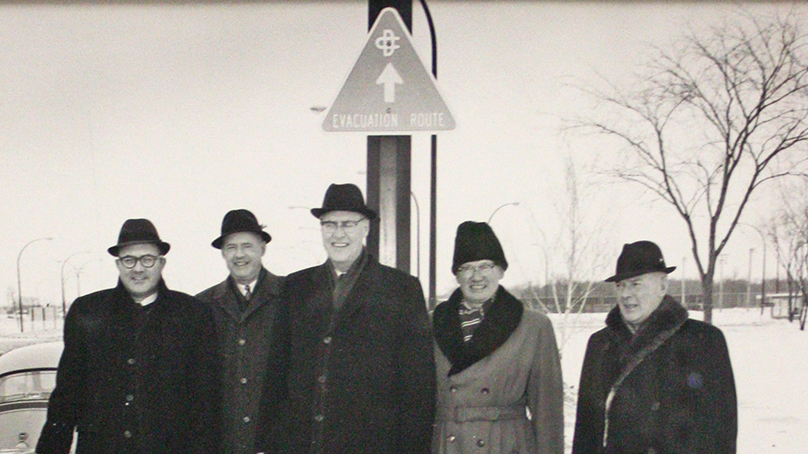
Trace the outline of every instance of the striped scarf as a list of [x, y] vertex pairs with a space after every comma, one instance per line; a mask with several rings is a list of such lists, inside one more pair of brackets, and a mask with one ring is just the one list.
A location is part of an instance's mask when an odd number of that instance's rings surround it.
[[471, 340], [475, 331], [482, 322], [486, 312], [490, 307], [493, 301], [493, 297], [477, 307], [470, 306], [468, 302], [464, 300], [462, 301], [458, 310], [460, 321], [461, 329], [463, 336], [463, 341], [466, 343]]

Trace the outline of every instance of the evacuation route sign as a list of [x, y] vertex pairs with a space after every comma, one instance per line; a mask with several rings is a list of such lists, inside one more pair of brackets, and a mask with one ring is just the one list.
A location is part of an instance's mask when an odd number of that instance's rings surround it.
[[325, 118], [323, 125], [325, 131], [388, 133], [450, 130], [455, 128], [455, 121], [438, 91], [435, 79], [426, 69], [413, 48], [409, 33], [395, 8], [385, 8], [381, 12], [369, 33], [369, 38], [357, 61]]

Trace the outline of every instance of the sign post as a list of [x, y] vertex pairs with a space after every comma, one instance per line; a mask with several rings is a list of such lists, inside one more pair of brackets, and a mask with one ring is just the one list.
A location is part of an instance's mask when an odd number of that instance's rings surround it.
[[370, 251], [378, 256], [380, 262], [410, 273], [410, 225], [411, 135], [397, 135], [406, 132], [452, 130], [456, 124], [438, 91], [434, 76], [426, 70], [412, 45], [409, 29], [412, 21], [412, 0], [369, 0], [369, 20], [370, 28], [368, 40], [338, 95], [325, 117], [323, 129], [329, 132], [364, 132], [373, 134], [368, 136], [367, 181], [367, 204], [379, 213], [381, 221], [377, 224], [372, 224], [367, 246]]

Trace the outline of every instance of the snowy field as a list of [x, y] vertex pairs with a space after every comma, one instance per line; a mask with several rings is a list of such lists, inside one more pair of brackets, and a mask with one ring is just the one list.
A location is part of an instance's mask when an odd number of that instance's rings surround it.
[[[714, 311], [714, 324], [722, 329], [727, 339], [737, 387], [739, 419], [738, 454], [791, 453], [805, 453], [808, 445], [808, 347], [808, 331], [800, 331], [796, 322], [772, 318], [768, 311], [762, 316], [759, 309], [727, 309]], [[554, 324], [558, 340], [562, 347], [562, 360], [567, 404], [565, 409], [567, 442], [571, 442], [575, 405], [575, 398], [584, 352], [589, 335], [603, 326], [605, 314], [585, 314], [569, 319], [570, 323], [562, 324], [560, 316], [553, 314], [551, 318]], [[0, 322], [0, 354], [14, 347], [32, 343], [61, 339], [61, 323], [25, 320], [25, 333], [20, 333], [18, 320], [2, 318]], [[702, 313], [691, 312], [691, 317], [702, 320]]]

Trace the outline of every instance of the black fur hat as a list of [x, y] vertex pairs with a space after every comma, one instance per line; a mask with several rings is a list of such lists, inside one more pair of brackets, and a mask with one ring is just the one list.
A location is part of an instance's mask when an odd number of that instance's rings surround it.
[[452, 269], [453, 274], [456, 274], [459, 267], [465, 263], [482, 260], [490, 260], [494, 262], [504, 270], [506, 270], [508, 266], [503, 250], [499, 241], [492, 229], [487, 223], [481, 222], [466, 221], [459, 225], [456, 234], [454, 254]]

